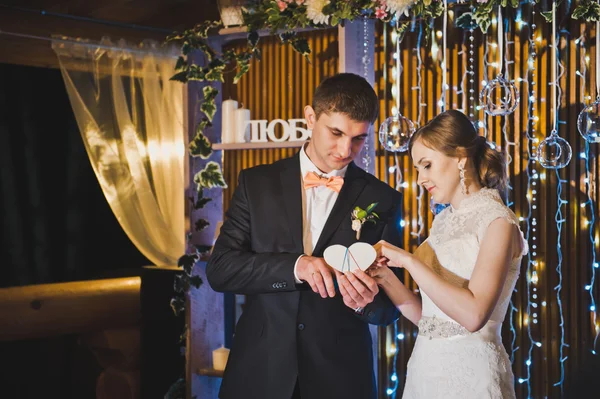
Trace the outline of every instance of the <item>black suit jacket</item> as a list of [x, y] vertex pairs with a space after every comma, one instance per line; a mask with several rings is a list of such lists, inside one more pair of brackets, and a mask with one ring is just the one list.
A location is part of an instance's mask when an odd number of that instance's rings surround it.
[[[400, 313], [382, 291], [360, 316], [345, 305], [339, 292], [334, 298], [323, 299], [306, 284], [296, 285], [293, 270], [297, 259], [303, 253], [301, 177], [299, 155], [287, 159], [242, 171], [227, 215], [207, 266], [207, 279], [213, 290], [247, 295], [246, 307], [239, 320], [220, 392], [221, 399], [289, 399], [298, 378], [302, 397], [312, 399], [362, 399], [375, 398], [376, 392], [373, 365], [372, 343], [368, 324], [386, 325], [398, 319]], [[381, 218], [375, 223], [364, 223], [359, 240], [373, 244], [382, 239], [400, 245], [399, 223], [401, 202], [401, 194], [352, 163], [347, 170], [343, 187], [314, 249], [313, 256], [322, 256], [324, 249], [333, 244], [350, 245], [356, 241], [356, 233], [351, 228], [351, 212], [356, 205], [365, 208], [372, 203], [379, 202], [374, 210]]]

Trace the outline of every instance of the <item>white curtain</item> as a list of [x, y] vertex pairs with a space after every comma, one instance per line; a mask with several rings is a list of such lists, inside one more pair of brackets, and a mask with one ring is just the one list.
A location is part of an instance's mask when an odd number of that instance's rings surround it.
[[[168, 81], [173, 73], [178, 50], [162, 48], [159, 43], [145, 42], [135, 48], [123, 42], [113, 43], [105, 37], [100, 43], [92, 43], [77, 39], [61, 38], [53, 41], [52, 46], [58, 56], [62, 73], [73, 110], [91, 163], [107, 200], [120, 224], [130, 239], [143, 254], [156, 265], [174, 265], [185, 250], [184, 199], [184, 165], [185, 149], [183, 115], [184, 87], [181, 83]], [[110, 251], [100, 241], [98, 251]]]

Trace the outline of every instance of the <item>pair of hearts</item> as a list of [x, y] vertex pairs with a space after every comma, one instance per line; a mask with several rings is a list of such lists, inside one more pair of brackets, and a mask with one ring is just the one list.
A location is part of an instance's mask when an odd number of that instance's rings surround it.
[[357, 242], [348, 247], [338, 244], [330, 246], [324, 250], [324, 259], [327, 264], [337, 270], [343, 273], [349, 271], [353, 271], [357, 269], [363, 270], [363, 271], [370, 267], [376, 259], [377, 253], [373, 246], [367, 243], [361, 242]]

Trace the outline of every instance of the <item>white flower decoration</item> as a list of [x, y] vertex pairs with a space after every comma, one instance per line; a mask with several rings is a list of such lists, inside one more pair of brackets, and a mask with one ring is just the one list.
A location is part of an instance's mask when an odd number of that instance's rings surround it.
[[323, 8], [331, 2], [328, 0], [306, 0], [307, 16], [313, 23], [318, 24], [329, 24], [329, 16], [323, 14]]
[[409, 8], [414, 4], [417, 2], [414, 0], [387, 0], [386, 2], [387, 6], [387, 10], [392, 14], [397, 14], [399, 15], [403, 13], [407, 13]]

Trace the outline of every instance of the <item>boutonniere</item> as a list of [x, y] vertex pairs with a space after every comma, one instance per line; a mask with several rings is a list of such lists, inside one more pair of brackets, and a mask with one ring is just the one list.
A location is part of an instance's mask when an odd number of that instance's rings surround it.
[[351, 215], [352, 217], [352, 228], [356, 233], [356, 239], [359, 240], [362, 226], [365, 222], [369, 222], [376, 223], [375, 219], [379, 219], [379, 216], [372, 210], [377, 206], [378, 202], [370, 204], [365, 210], [357, 206], [353, 210]]

